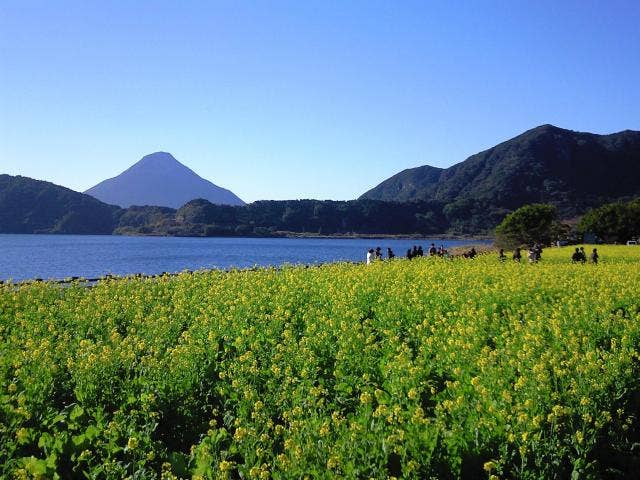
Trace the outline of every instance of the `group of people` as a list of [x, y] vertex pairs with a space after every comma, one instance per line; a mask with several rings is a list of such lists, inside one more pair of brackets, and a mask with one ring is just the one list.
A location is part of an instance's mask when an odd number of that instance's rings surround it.
[[[438, 256], [442, 257], [448, 255], [448, 251], [444, 247], [442, 244], [438, 249], [433, 242], [428, 250], [428, 256]], [[418, 246], [414, 245], [413, 248], [408, 249], [406, 254], [406, 258], [410, 260], [417, 257], [424, 257], [424, 251], [421, 245]]]
[[[536, 243], [531, 245], [527, 253], [527, 258], [530, 263], [536, 263], [541, 260], [542, 250], [543, 252], [543, 247], [541, 243]], [[523, 254], [521, 247], [517, 247], [514, 251], [512, 257], [513, 261], [517, 262], [521, 262]], [[499, 260], [502, 262], [506, 261], [507, 258], [504, 252], [504, 248], [499, 250]]]
[[[587, 262], [587, 255], [583, 247], [576, 247], [574, 252], [571, 258], [572, 263], [583, 263], [583, 264]], [[597, 248], [593, 248], [593, 249], [590, 255], [590, 260], [592, 264], [597, 264], [599, 259], [599, 255], [597, 251]]]
[[[366, 263], [369, 264], [376, 260], [380, 260], [383, 259], [382, 251], [381, 247], [377, 247], [375, 250], [372, 248], [368, 250], [366, 257]], [[437, 256], [441, 257], [448, 256], [448, 252], [442, 244], [437, 248], [433, 242], [427, 252], [429, 256]], [[405, 257], [410, 260], [417, 257], [423, 257], [425, 254], [422, 246], [413, 245], [413, 247], [408, 249]], [[396, 256], [391, 248], [387, 248], [387, 259], [392, 259]], [[472, 248], [473, 253], [475, 257], [475, 249]]]
[[[536, 243], [530, 247], [527, 253], [527, 258], [530, 263], [536, 263], [541, 260], [541, 257], [543, 249], [542, 244]], [[575, 251], [572, 255], [571, 260], [574, 263], [587, 263], [587, 255], [583, 247], [576, 247]], [[514, 251], [512, 257], [513, 261], [517, 262], [521, 262], [523, 254], [522, 249], [518, 247]], [[595, 247], [590, 255], [590, 263], [597, 264], [599, 259], [599, 255]], [[503, 249], [499, 249], [499, 260], [502, 262], [506, 261], [507, 257]]]
[[[382, 254], [382, 250], [379, 246], [375, 249], [369, 249], [367, 253], [366, 259], [366, 263], [369, 264], [376, 260], [380, 260], [383, 258]], [[387, 259], [394, 259], [395, 255], [391, 248], [387, 248]]]

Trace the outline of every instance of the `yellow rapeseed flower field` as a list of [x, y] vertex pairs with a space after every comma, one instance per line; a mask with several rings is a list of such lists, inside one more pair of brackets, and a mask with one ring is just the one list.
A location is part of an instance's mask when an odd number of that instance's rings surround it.
[[470, 259], [425, 258], [360, 265], [346, 264], [230, 272], [198, 272], [154, 279], [112, 279], [90, 288], [75, 285], [65, 289], [46, 284], [0, 286], [0, 478], [204, 478], [417, 478], [599, 478], [604, 475], [631, 475], [640, 458], [634, 443], [639, 441], [640, 355], [640, 247], [599, 246], [600, 264], [571, 264], [569, 248], [545, 250], [540, 264], [500, 262], [494, 253]]

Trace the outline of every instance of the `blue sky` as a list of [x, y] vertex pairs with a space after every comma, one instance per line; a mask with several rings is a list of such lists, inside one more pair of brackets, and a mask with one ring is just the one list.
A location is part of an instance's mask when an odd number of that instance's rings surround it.
[[575, 130], [608, 133], [629, 129], [640, 130], [640, 1], [622, 1], [380, 2], [184, 1], [57, 1], [4, 0], [0, 6], [0, 173], [20, 174], [83, 190], [126, 169], [144, 155], [159, 150], [168, 151], [199, 174], [231, 190], [245, 200], [311, 198], [352, 199], [402, 169], [427, 164], [446, 167], [544, 122]]

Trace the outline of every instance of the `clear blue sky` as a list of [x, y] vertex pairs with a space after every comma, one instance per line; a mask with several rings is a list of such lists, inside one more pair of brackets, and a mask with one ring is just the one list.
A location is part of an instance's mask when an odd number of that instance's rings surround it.
[[0, 173], [21, 174], [82, 190], [125, 169], [147, 153], [166, 150], [201, 175], [237, 193], [243, 200], [310, 198], [353, 199], [401, 169], [422, 165], [448, 166], [537, 125], [548, 123], [575, 130], [608, 133], [628, 129], [640, 130], [640, 0], [574, 1], [429, 2], [225, 1], [59, 1], [3, 0], [0, 6]]

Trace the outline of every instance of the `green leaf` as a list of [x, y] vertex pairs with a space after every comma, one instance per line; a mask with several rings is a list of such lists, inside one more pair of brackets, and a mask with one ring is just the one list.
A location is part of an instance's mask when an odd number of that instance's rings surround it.
[[38, 443], [38, 447], [40, 448], [47, 449], [51, 442], [53, 437], [48, 433], [43, 433], [40, 437]]
[[85, 443], [86, 439], [85, 435], [83, 434], [79, 434], [81, 435], [76, 435], [72, 437], [72, 441], [74, 445], [78, 448], [79, 448]]
[[78, 405], [76, 405], [71, 412], [69, 416], [70, 420], [74, 421], [79, 418], [84, 414], [84, 409]]
[[58, 457], [55, 453], [53, 453], [47, 457], [45, 461], [47, 467], [55, 470], [56, 468]]
[[185, 477], [189, 475], [188, 462], [189, 460], [187, 456], [179, 452], [171, 452], [169, 456], [169, 460], [171, 464], [173, 470], [178, 476]]
[[90, 441], [98, 437], [100, 433], [100, 429], [94, 425], [89, 425], [85, 431], [84, 436]]
[[34, 476], [44, 476], [47, 472], [47, 465], [45, 460], [35, 458], [32, 456], [25, 459], [24, 467], [26, 471]]

